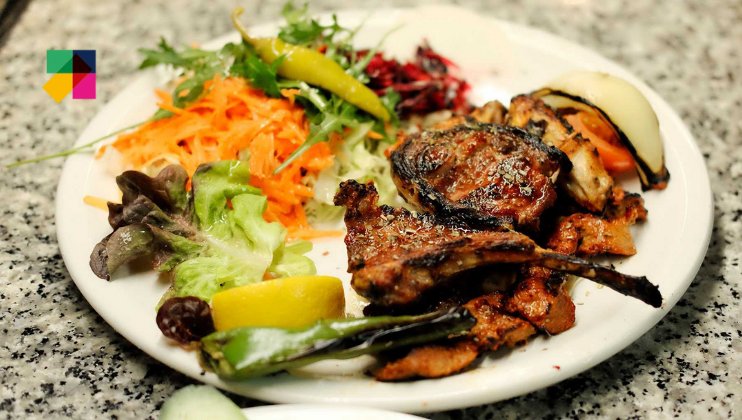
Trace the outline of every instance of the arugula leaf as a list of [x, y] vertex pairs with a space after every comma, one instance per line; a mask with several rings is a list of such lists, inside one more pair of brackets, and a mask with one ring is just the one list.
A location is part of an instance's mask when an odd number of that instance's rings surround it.
[[167, 42], [162, 36], [157, 46], [161, 49], [159, 51], [155, 50], [141, 48], [137, 51], [146, 56], [138, 68], [143, 69], [161, 64], [169, 64], [178, 67], [180, 67], [188, 65], [190, 61], [180, 56]]
[[196, 296], [208, 302], [214, 293], [229, 288], [262, 281], [266, 271], [279, 275], [310, 275], [316, 272], [313, 262], [303, 254], [311, 250], [311, 243], [300, 241], [288, 245], [284, 243], [286, 231], [279, 223], [265, 221], [262, 216], [267, 206], [267, 200], [258, 189], [249, 185], [249, 165], [240, 161], [223, 161], [199, 166], [192, 179], [192, 193], [186, 190], [187, 174], [184, 168], [172, 164], [154, 178], [135, 171], [126, 171], [116, 180], [123, 193], [122, 204], [109, 204], [109, 220], [115, 231], [97, 244], [91, 256], [90, 265], [95, 274], [108, 280], [121, 266], [134, 259], [150, 256], [155, 270], [172, 273], [173, 286], [168, 292], [169, 296]]
[[280, 28], [278, 37], [285, 42], [296, 45], [306, 45], [320, 38], [326, 28], [321, 25], [308, 14], [308, 5], [306, 2], [302, 8], [296, 8], [291, 0], [285, 4], [281, 13], [287, 22], [286, 26]]
[[182, 52], [177, 52], [173, 47], [169, 45], [165, 39], [161, 37], [161, 39], [157, 46], [159, 50], [146, 49], [142, 48], [137, 50], [146, 57], [140, 65], [138, 69], [143, 69], [162, 64], [171, 65], [177, 68], [192, 70], [200, 65], [203, 61], [212, 61], [218, 58], [218, 52], [212, 51], [207, 51], [195, 48], [188, 47]]
[[[173, 99], [173, 106], [180, 108], [184, 108], [198, 100], [204, 92], [204, 84], [218, 74], [226, 75], [229, 62], [244, 61], [246, 56], [251, 52], [246, 44], [242, 43], [238, 44], [230, 43], [226, 45], [219, 51], [208, 51], [190, 47], [186, 47], [183, 51], [178, 52], [162, 38], [158, 44], [159, 50], [142, 49], [138, 51], [146, 56], [139, 68], [142, 69], [162, 64], [169, 65], [181, 70], [186, 77], [174, 90]], [[160, 109], [153, 117], [153, 120], [169, 117], [172, 113]]]
[[374, 124], [374, 131], [381, 134], [383, 136], [383, 140], [388, 143], [394, 143], [397, 139], [394, 137], [390, 137], [388, 133], [396, 134], [400, 125], [400, 120], [398, 115], [396, 112], [396, 106], [402, 99], [400, 93], [390, 87], [386, 89], [384, 96], [380, 96], [381, 103], [387, 110], [390, 116], [389, 128], [380, 120], [376, 120]]
[[264, 91], [268, 96], [276, 98], [282, 97], [278, 84], [277, 75], [277, 70], [286, 56], [281, 55], [270, 66], [255, 55], [248, 55], [244, 61], [240, 62], [235, 62], [230, 69], [230, 74], [242, 77], [250, 80], [254, 88]]
[[319, 89], [311, 87], [305, 83], [301, 82], [292, 86], [298, 87], [300, 97], [307, 100], [307, 105], [315, 106], [316, 112], [309, 108], [304, 109], [310, 121], [310, 130], [308, 138], [281, 163], [274, 173], [278, 173], [315, 144], [329, 140], [330, 135], [334, 132], [341, 133], [346, 126], [355, 129], [361, 125], [357, 114], [358, 108], [331, 93], [329, 101]]

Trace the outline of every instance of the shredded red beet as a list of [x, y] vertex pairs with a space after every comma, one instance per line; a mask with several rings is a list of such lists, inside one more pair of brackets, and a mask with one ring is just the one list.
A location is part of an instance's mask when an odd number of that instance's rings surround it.
[[[381, 53], [376, 53], [367, 66], [366, 72], [370, 78], [368, 86], [378, 94], [383, 95], [387, 88], [391, 87], [401, 94], [402, 99], [396, 109], [401, 118], [413, 114], [425, 114], [446, 109], [461, 113], [465, 113], [472, 109], [464, 94], [471, 88], [467, 82], [452, 75], [450, 69], [459, 67], [450, 60], [434, 52], [426, 41], [417, 49], [415, 61], [403, 64], [393, 59], [389, 60], [385, 59]], [[358, 52], [358, 58], [362, 58], [367, 54], [368, 50]]]

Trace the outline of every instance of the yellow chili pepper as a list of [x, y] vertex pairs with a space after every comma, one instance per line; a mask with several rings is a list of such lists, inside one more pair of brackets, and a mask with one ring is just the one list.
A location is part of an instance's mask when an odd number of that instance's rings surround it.
[[270, 64], [281, 56], [285, 57], [277, 70], [278, 74], [289, 79], [300, 80], [327, 89], [350, 103], [384, 121], [388, 121], [390, 116], [380, 99], [373, 91], [351, 76], [346, 73], [340, 65], [316, 50], [290, 44], [276, 38], [253, 38], [249, 36], [246, 29], [239, 23], [238, 18], [244, 12], [240, 6], [232, 11], [232, 20], [235, 27], [240, 33], [245, 41], [253, 46], [261, 59]]

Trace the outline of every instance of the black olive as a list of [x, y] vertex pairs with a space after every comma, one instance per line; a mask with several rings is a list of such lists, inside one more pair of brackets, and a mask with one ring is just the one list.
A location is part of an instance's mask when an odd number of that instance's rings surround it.
[[165, 336], [182, 344], [187, 344], [192, 341], [198, 341], [215, 330], [208, 303], [196, 297], [190, 296], [185, 297], [176, 297], [168, 299], [160, 308], [157, 314], [156, 321], [159, 328]]

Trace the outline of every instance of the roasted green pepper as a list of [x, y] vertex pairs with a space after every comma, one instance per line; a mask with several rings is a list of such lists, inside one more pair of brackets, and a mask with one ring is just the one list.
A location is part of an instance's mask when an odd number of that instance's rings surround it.
[[465, 333], [476, 324], [476, 320], [465, 308], [454, 308], [447, 311], [411, 316], [391, 316], [321, 320], [308, 326], [300, 328], [243, 327], [211, 334], [201, 340], [201, 357], [219, 376], [229, 379], [243, 379], [295, 368], [326, 359], [347, 359], [366, 354], [373, 354], [385, 350], [424, 343]]
[[283, 60], [276, 72], [283, 77], [303, 81], [329, 90], [350, 103], [384, 121], [388, 121], [390, 116], [380, 99], [374, 92], [352, 76], [346, 73], [340, 65], [316, 50], [290, 44], [276, 38], [253, 38], [248, 35], [246, 28], [239, 23], [238, 18], [244, 12], [240, 6], [233, 10], [232, 15], [233, 24], [240, 33], [245, 41], [253, 46], [261, 59], [270, 64], [283, 55]]

